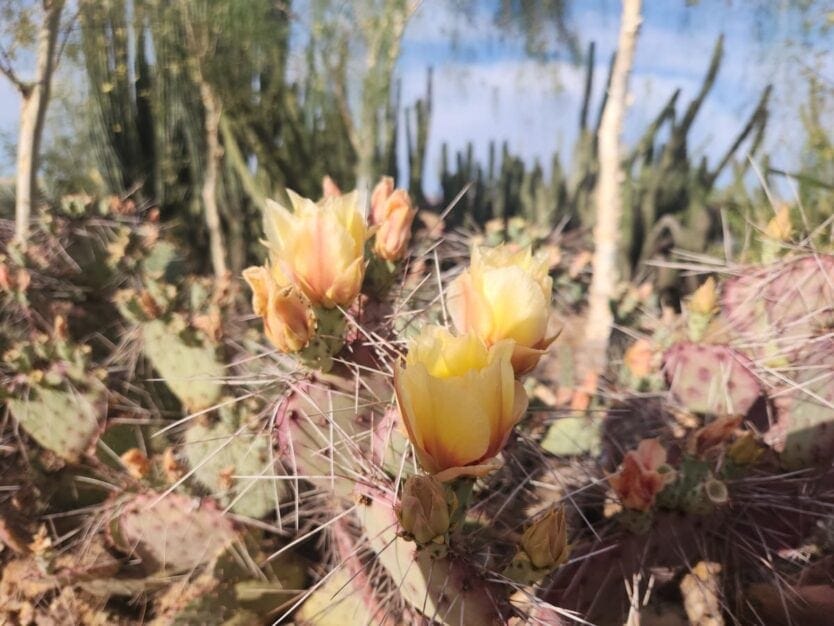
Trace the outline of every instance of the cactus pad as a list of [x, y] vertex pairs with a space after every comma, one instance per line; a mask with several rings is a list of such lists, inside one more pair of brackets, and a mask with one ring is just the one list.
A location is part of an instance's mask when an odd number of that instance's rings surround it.
[[105, 392], [104, 388], [98, 381], [91, 379], [87, 385], [91, 391], [83, 393], [66, 383], [58, 388], [40, 384], [30, 387], [25, 397], [11, 398], [8, 403], [12, 413], [20, 424], [39, 444], [71, 462], [77, 462], [80, 458], [91, 446], [99, 429], [98, 419]]
[[[195, 424], [188, 429], [185, 436], [185, 453], [197, 479], [210, 490], [218, 500], [239, 514], [250, 517], [259, 518], [276, 509], [280, 498], [285, 492], [286, 482], [274, 480], [276, 469], [270, 448], [271, 442], [268, 434], [251, 429], [240, 421], [234, 410], [225, 407], [221, 410], [222, 420], [213, 425]], [[235, 478], [235, 475], [254, 477], [260, 478]]]
[[834, 456], [834, 340], [830, 339], [807, 347], [799, 354], [792, 368], [791, 383], [781, 394], [777, 393], [774, 400], [777, 409], [778, 419], [765, 436], [765, 441], [778, 450], [783, 465], [790, 469], [794, 469], [819, 464], [829, 464]]
[[752, 370], [750, 360], [728, 346], [716, 345], [704, 345], [687, 342], [681, 342], [671, 347], [664, 356], [664, 370], [673, 396], [692, 412], [716, 414], [746, 414], [762, 394], [762, 388]]
[[174, 324], [166, 323], [161, 320], [154, 320], [141, 324], [144, 347], [144, 353], [171, 390], [188, 410], [195, 411], [209, 407], [218, 401], [222, 392], [221, 380], [224, 374], [223, 364], [217, 359], [214, 346], [197, 339], [192, 343], [186, 342]]
[[172, 493], [160, 498], [159, 494], [149, 493], [134, 496], [125, 502], [110, 525], [111, 536], [117, 547], [140, 558], [146, 571], [163, 570], [169, 572], [190, 570], [210, 561], [236, 540], [237, 536], [230, 520], [210, 504], [195, 506], [196, 500]]
[[834, 319], [834, 255], [814, 255], [800, 258], [739, 276], [727, 281], [722, 290], [722, 314], [733, 329], [757, 344], [767, 343], [784, 349], [791, 350]]
[[429, 549], [418, 550], [416, 544], [397, 535], [398, 526], [392, 500], [384, 494], [364, 489], [360, 499], [358, 515], [372, 549], [376, 552], [378, 560], [398, 586], [401, 597], [417, 612], [422, 613], [432, 623], [438, 623], [450, 626], [480, 626], [501, 621], [499, 608], [502, 603], [497, 594], [493, 594], [487, 582], [478, 576], [476, 571], [461, 559], [448, 557], [434, 557]]

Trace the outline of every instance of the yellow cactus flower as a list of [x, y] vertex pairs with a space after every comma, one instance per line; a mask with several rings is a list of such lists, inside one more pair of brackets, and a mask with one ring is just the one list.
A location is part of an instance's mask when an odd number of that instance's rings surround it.
[[364, 246], [367, 235], [367, 226], [363, 215], [358, 208], [356, 192], [335, 196], [328, 196], [316, 203], [288, 190], [292, 206], [292, 212], [273, 200], [266, 200], [265, 225], [275, 281], [281, 284], [288, 280], [301, 290], [313, 304], [327, 308], [350, 305], [359, 292], [365, 271]]
[[462, 333], [473, 332], [489, 346], [505, 339], [512, 339], [516, 343], [512, 359], [513, 366], [517, 375], [531, 371], [555, 337], [547, 338], [552, 286], [546, 258], [533, 255], [530, 247], [514, 250], [506, 245], [493, 248], [474, 248], [470, 268], [454, 280], [450, 286], [447, 299], [451, 316], [458, 331]]
[[544, 516], [537, 520], [523, 532], [520, 544], [534, 566], [539, 569], [551, 569], [564, 562], [567, 558], [569, 551], [567, 539], [567, 522], [564, 508], [560, 507], [552, 509]]
[[242, 275], [253, 291], [252, 302], [253, 311], [263, 319], [265, 333], [270, 342], [281, 351], [289, 353], [296, 352], [307, 346], [316, 329], [316, 318], [310, 303], [300, 291], [292, 285], [280, 286], [268, 268], [261, 266], [247, 268]]
[[473, 334], [456, 337], [442, 327], [428, 326], [410, 344], [404, 367], [400, 364], [396, 365], [394, 381], [399, 407], [408, 436], [424, 469], [443, 481], [465, 475], [483, 475], [495, 466], [490, 462], [502, 449], [512, 429], [525, 412], [528, 401], [524, 388], [514, 378], [511, 362], [513, 342], [501, 341], [489, 348]]
[[412, 223], [417, 212], [413, 207], [407, 192], [402, 189], [396, 189], [385, 201], [374, 243], [374, 252], [379, 258], [389, 261], [397, 261], [403, 258], [410, 240]]

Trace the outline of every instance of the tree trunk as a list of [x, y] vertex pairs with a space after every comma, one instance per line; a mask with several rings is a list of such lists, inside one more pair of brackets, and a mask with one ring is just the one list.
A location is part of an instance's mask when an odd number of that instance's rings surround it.
[[206, 168], [201, 194], [203, 200], [206, 223], [209, 232], [211, 260], [215, 275], [219, 278], [225, 276], [227, 271], [225, 246], [217, 200], [217, 187], [223, 155], [223, 150], [219, 137], [221, 108], [210, 85], [206, 81], [201, 79], [199, 85], [202, 103], [205, 111], [205, 127], [207, 151]]
[[593, 275], [589, 293], [589, 304], [580, 368], [587, 380], [604, 372], [607, 364], [607, 349], [613, 321], [611, 302], [618, 279], [617, 264], [623, 208], [621, 190], [623, 176], [620, 153], [620, 140], [625, 112], [629, 78], [640, 24], [641, 0], [623, 0], [618, 47], [612, 72], [607, 101], [603, 114], [598, 135], [599, 171], [595, 196], [596, 202], [596, 220], [593, 234], [595, 247], [592, 265]]
[[37, 176], [40, 146], [49, 99], [51, 82], [56, 63], [56, 46], [64, 0], [44, 0], [43, 6], [44, 12], [43, 20], [38, 35], [35, 83], [21, 87], [21, 111], [19, 137], [17, 151], [15, 218], [15, 240], [25, 247], [28, 239], [32, 207], [37, 191]]

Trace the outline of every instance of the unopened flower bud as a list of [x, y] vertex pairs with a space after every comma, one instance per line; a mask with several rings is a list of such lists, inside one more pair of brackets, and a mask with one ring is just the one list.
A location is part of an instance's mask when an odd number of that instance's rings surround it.
[[402, 189], [397, 189], [386, 200], [380, 214], [379, 228], [376, 234], [374, 245], [374, 253], [379, 257], [387, 261], [397, 261], [403, 258], [410, 240], [412, 224], [417, 211], [413, 207], [407, 192]]
[[386, 216], [386, 204], [389, 197], [394, 191], [395, 182], [393, 178], [388, 176], [383, 176], [372, 191], [370, 203], [371, 207], [371, 218], [370, 220], [373, 225], [380, 225]]
[[442, 483], [432, 476], [414, 475], [406, 479], [400, 504], [397, 510], [397, 515], [405, 534], [410, 535], [419, 546], [431, 543], [442, 543], [451, 523], [451, 515], [457, 505], [454, 494], [446, 491]]
[[564, 562], [567, 558], [569, 551], [567, 540], [567, 527], [565, 511], [562, 507], [553, 509], [532, 524], [523, 534], [520, 542], [523, 550], [530, 559], [534, 567], [541, 569], [551, 569]]
[[279, 286], [267, 268], [263, 267], [249, 267], [242, 274], [253, 291], [252, 304], [254, 313], [262, 317], [266, 336], [279, 350], [289, 353], [296, 352], [307, 346], [316, 329], [316, 317], [308, 299], [294, 286]]

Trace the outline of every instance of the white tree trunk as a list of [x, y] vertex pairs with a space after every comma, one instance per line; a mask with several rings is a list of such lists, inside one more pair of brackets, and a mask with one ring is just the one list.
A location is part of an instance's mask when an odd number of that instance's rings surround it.
[[205, 128], [207, 147], [206, 162], [206, 170], [201, 193], [204, 206], [205, 218], [209, 234], [211, 259], [215, 275], [220, 278], [227, 274], [226, 252], [216, 193], [223, 153], [219, 135], [220, 118], [221, 112], [220, 106], [210, 85], [201, 76], [199, 86], [203, 105], [205, 110]]
[[621, 167], [620, 140], [627, 103], [628, 85], [641, 18], [641, 0], [623, 0], [618, 47], [612, 71], [607, 101], [601, 120], [598, 138], [599, 172], [595, 193], [596, 209], [596, 220], [593, 235], [595, 248], [592, 265], [593, 275], [589, 293], [589, 305], [586, 323], [581, 367], [586, 377], [602, 373], [607, 365], [607, 349], [613, 321], [611, 302], [618, 279], [617, 263], [623, 207], [621, 193], [623, 174]]
[[40, 146], [49, 99], [51, 82], [57, 60], [56, 47], [64, 0], [44, 0], [43, 6], [44, 12], [43, 20], [38, 34], [35, 82], [29, 85], [20, 85], [22, 98], [19, 136], [17, 150], [16, 193], [15, 208], [15, 238], [24, 248], [28, 239], [32, 207], [37, 191], [37, 175], [39, 160]]

